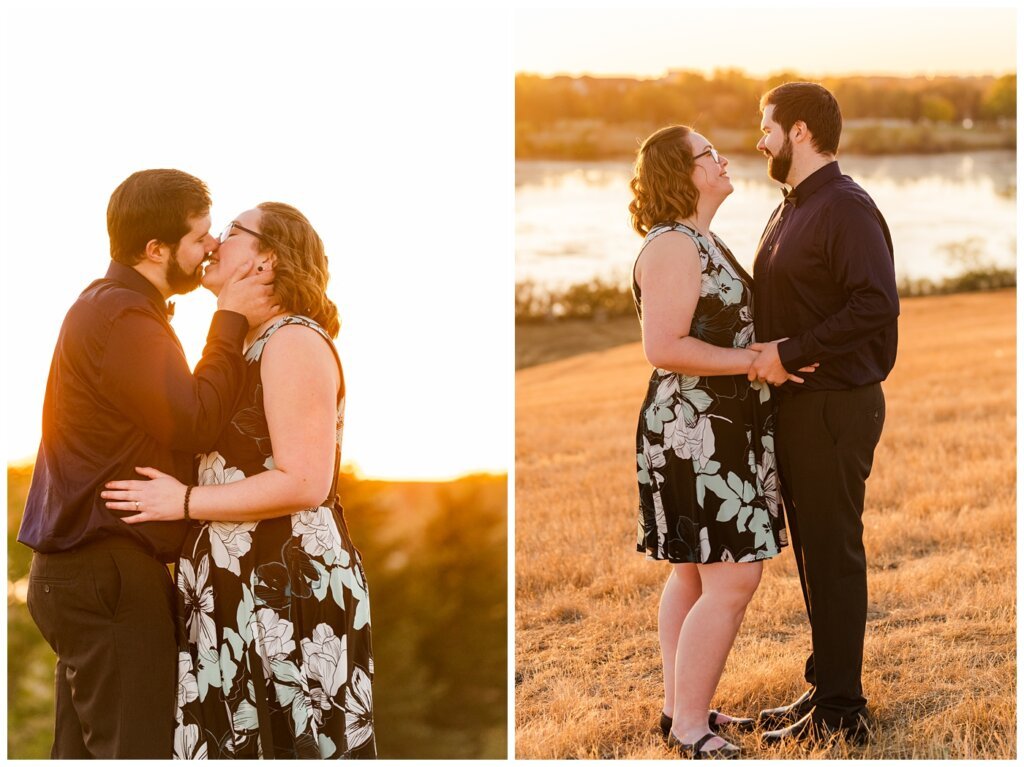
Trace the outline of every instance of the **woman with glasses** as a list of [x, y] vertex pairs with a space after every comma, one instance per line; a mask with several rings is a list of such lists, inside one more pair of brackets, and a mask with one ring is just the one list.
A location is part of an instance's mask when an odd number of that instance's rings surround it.
[[669, 126], [649, 136], [639, 150], [632, 182], [631, 221], [644, 243], [633, 269], [633, 295], [642, 326], [644, 353], [654, 368], [639, 417], [636, 439], [640, 503], [637, 550], [656, 560], [668, 560], [672, 567], [659, 604], [659, 635], [664, 671], [664, 703], [659, 727], [671, 746], [691, 758], [738, 758], [740, 749], [714, 733], [722, 728], [752, 729], [754, 720], [734, 718], [710, 709], [710, 703], [747, 606], [758, 585], [763, 561], [779, 554], [787, 540], [778, 495], [773, 438], [774, 425], [767, 384], [749, 383], [746, 375], [758, 352], [747, 348], [754, 341], [751, 308], [751, 278], [710, 228], [717, 209], [733, 190], [726, 159], [702, 135], [685, 126]]
[[323, 244], [308, 220], [296, 208], [280, 203], [264, 203], [239, 215], [225, 230], [205, 269], [203, 285], [216, 294], [239, 265], [254, 258], [260, 269], [273, 268], [275, 293], [282, 310], [251, 330], [246, 340], [247, 377], [232, 420], [209, 453], [198, 456], [198, 487], [186, 487], [173, 478], [149, 467], [139, 471], [151, 480], [109, 482], [107, 507], [136, 513], [124, 520], [129, 523], [181, 519], [194, 522], [177, 567], [180, 638], [175, 758], [374, 758], [371, 682], [373, 676], [367, 587], [360, 557], [351, 540], [336, 495], [345, 398], [343, 371], [332, 341], [339, 329], [337, 309], [327, 296], [328, 266]]

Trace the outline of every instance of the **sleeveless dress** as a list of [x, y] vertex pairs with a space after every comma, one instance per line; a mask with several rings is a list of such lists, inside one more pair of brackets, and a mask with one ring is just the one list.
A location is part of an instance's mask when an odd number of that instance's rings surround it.
[[[774, 557], [788, 543], [780, 506], [774, 447], [774, 418], [770, 397], [770, 385], [748, 381], [745, 375], [695, 376], [654, 369], [639, 417], [636, 436], [639, 495], [637, 550], [652, 559], [681, 563], [746, 562]], [[675, 231], [688, 235], [697, 247], [701, 270], [701, 288], [688, 335], [719, 347], [747, 347], [754, 339], [751, 307], [752, 281], [721, 240], [712, 234], [712, 240], [686, 225], [672, 223], [655, 225], [645, 238], [644, 245], [666, 232]], [[642, 319], [641, 297], [634, 266], [632, 286], [638, 316]]]
[[[177, 570], [179, 638], [179, 666], [174, 758], [375, 758], [371, 684], [373, 674], [368, 592], [360, 555], [352, 544], [333, 485], [325, 505], [257, 522], [208, 522], [193, 527], [184, 545]], [[235, 415], [218, 439], [215, 451], [199, 456], [199, 485], [236, 482], [275, 466], [263, 401], [261, 358], [266, 341], [284, 325], [302, 325], [321, 335], [338, 357], [330, 337], [316, 322], [304, 316], [288, 316], [271, 325], [246, 351], [248, 370]], [[344, 415], [344, 382], [337, 421], [336, 478]]]

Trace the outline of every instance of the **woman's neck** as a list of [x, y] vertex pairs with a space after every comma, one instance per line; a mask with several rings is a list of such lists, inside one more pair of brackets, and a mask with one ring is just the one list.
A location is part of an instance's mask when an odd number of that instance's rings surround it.
[[682, 223], [695, 229], [700, 233], [707, 237], [710, 235], [710, 230], [711, 222], [722, 201], [707, 201], [702, 199], [698, 204], [694, 213], [687, 217], [682, 219], [677, 219]]
[[288, 316], [289, 312], [279, 312], [266, 320], [257, 327], [250, 329], [245, 339], [245, 347], [247, 348], [257, 339], [273, 324], [281, 318]]

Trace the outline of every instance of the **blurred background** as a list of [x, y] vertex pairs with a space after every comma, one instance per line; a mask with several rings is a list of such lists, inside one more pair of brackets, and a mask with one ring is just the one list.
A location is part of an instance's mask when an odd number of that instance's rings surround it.
[[769, 88], [789, 80], [819, 81], [836, 95], [845, 118], [838, 161], [842, 170], [866, 188], [886, 216], [895, 244], [897, 277], [904, 296], [1013, 286], [1016, 280], [1016, 12], [1012, 9], [776, 8], [757, 11], [726, 6], [698, 13], [667, 9], [642, 13], [597, 9], [581, 25], [578, 11], [518, 11], [514, 44], [516, 105], [516, 273], [517, 367], [640, 338], [629, 288], [629, 272], [642, 241], [629, 226], [629, 181], [638, 145], [653, 131], [673, 122], [693, 126], [728, 157], [735, 190], [718, 211], [713, 226], [744, 266], [750, 268], [759, 236], [778, 201], [780, 185], [767, 176], [765, 158], [754, 149], [759, 136], [759, 98]]
[[[211, 189], [214, 234], [239, 213], [266, 199], [288, 202], [305, 212], [325, 242], [332, 273], [328, 292], [339, 308], [342, 326], [337, 345], [345, 367], [348, 401], [340, 493], [370, 588], [375, 659], [374, 702], [379, 755], [384, 758], [504, 758], [507, 752], [507, 483], [512, 437], [511, 243], [502, 241], [482, 251], [475, 243], [494, 240], [494, 211], [506, 206], [512, 185], [510, 49], [457, 30], [494, 23], [493, 13], [472, 11], [333, 9], [314, 3], [248, 3], [77, 6], [14, 2], [0, 9], [0, 249], [2, 260], [3, 449], [8, 465], [8, 758], [46, 758], [52, 738], [53, 657], [24, 608], [30, 551], [15, 541], [39, 438], [42, 401], [53, 346], [66, 310], [85, 286], [105, 273], [109, 258], [104, 214], [111, 191], [129, 174], [143, 168], [176, 167], [202, 178]], [[193, 365], [199, 359], [215, 299], [199, 290], [178, 298], [173, 324]], [[487, 135], [452, 129], [476, 121], [482, 109], [505, 127], [504, 151]], [[493, 158], [493, 162], [461, 165], [464, 153]]]

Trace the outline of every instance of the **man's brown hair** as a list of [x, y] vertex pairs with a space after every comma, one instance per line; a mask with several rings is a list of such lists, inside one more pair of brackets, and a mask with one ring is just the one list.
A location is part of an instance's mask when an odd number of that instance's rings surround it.
[[807, 82], [789, 82], [778, 86], [764, 94], [760, 101], [760, 111], [764, 113], [766, 106], [773, 105], [772, 119], [781, 126], [786, 135], [797, 121], [803, 121], [812, 135], [812, 145], [821, 154], [837, 154], [842, 127], [842, 117], [838, 103], [832, 93], [819, 84]]
[[212, 206], [208, 188], [200, 179], [178, 170], [170, 169], [151, 169], [136, 172], [123, 181], [112, 194], [107, 208], [107, 226], [110, 242], [111, 258], [115, 261], [132, 267], [141, 261], [147, 243], [152, 239], [170, 245], [175, 252], [180, 239], [190, 231], [189, 219], [206, 214]]

